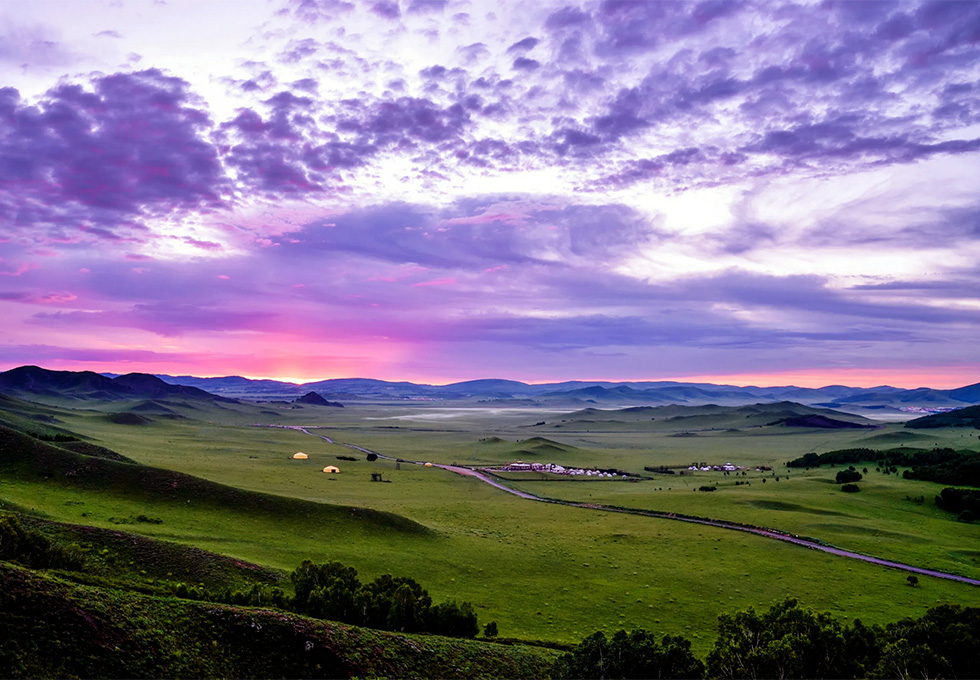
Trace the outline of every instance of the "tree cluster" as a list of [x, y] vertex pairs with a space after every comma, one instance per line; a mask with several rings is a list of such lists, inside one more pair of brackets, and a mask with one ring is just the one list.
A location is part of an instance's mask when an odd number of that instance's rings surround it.
[[654, 635], [645, 630], [627, 631], [619, 630], [608, 640], [603, 632], [597, 632], [583, 640], [575, 649], [556, 660], [551, 672], [552, 678], [626, 678], [630, 679], [663, 678], [702, 678], [704, 673], [704, 664], [693, 655], [690, 641], [682, 637], [666, 635], [659, 639]]
[[944, 483], [980, 487], [980, 453], [961, 453], [949, 458], [931, 463], [923, 463], [903, 472], [905, 478]]
[[[477, 616], [469, 602], [457, 604], [455, 600], [433, 605], [430, 595], [420, 584], [408, 577], [384, 575], [367, 584], [361, 583], [354, 568], [334, 561], [318, 565], [307, 559], [289, 576], [296, 592], [292, 598], [281, 589], [252, 584], [248, 589], [211, 591], [202, 585], [175, 584], [172, 591], [177, 597], [242, 606], [263, 607], [271, 606], [317, 618], [342, 622], [375, 629], [414, 633], [429, 633], [452, 637], [475, 637], [479, 631]], [[488, 623], [487, 637], [497, 636], [496, 622]]]
[[475, 637], [479, 631], [477, 617], [470, 603], [464, 602], [459, 606], [454, 600], [433, 605], [430, 595], [416, 581], [407, 577], [384, 575], [367, 584], [361, 583], [354, 568], [335, 562], [319, 564], [306, 560], [290, 576], [296, 592], [290, 606], [296, 612], [316, 617], [379, 629], [411, 633], [422, 632], [455, 637]]
[[848, 468], [837, 472], [835, 479], [837, 484], [845, 484], [860, 481], [863, 477], [862, 473], [856, 471], [853, 465]]
[[787, 467], [808, 468], [819, 467], [823, 465], [851, 464], [866, 461], [876, 462], [882, 468], [897, 466], [909, 467], [920, 466], [930, 466], [958, 460], [969, 455], [947, 448], [923, 449], [903, 447], [884, 450], [876, 450], [868, 448], [851, 448], [832, 451], [821, 454], [810, 452], [787, 463]]
[[947, 487], [942, 490], [935, 498], [936, 505], [942, 509], [957, 514], [960, 521], [973, 522], [980, 514], [980, 491]]
[[867, 678], [973, 678], [980, 677], [980, 609], [953, 605], [936, 606], [919, 619], [908, 618], [882, 626], [865, 626], [859, 619], [848, 625], [825, 613], [815, 613], [800, 606], [795, 599], [787, 599], [760, 613], [751, 608], [734, 614], [719, 616], [718, 635], [714, 646], [703, 662], [692, 655], [690, 641], [680, 636], [664, 636], [661, 640], [645, 630], [619, 631], [608, 641], [602, 632], [586, 637], [575, 649], [559, 658], [551, 669], [553, 678]]
[[864, 461], [876, 462], [878, 469], [887, 473], [898, 473], [898, 466], [909, 468], [902, 473], [904, 478], [980, 487], [980, 452], [958, 451], [948, 448], [922, 449], [902, 447], [887, 450], [875, 450], [867, 448], [855, 448], [832, 451], [821, 454], [810, 452], [787, 463], [787, 467], [804, 468], [815, 468], [824, 465], [851, 464]]

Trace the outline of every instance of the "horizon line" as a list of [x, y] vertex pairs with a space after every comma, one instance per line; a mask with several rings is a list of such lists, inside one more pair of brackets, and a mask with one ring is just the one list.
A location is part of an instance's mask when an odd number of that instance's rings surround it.
[[[94, 370], [90, 368], [45, 368], [36, 364], [22, 364], [0, 371], [0, 373], [29, 366], [35, 366], [44, 370], [124, 375], [128, 373], [140, 373], [173, 377], [185, 376], [200, 379], [212, 379], [238, 377], [253, 381], [268, 380], [301, 386], [329, 380], [374, 380], [391, 383], [406, 382], [418, 385], [441, 387], [468, 382], [498, 380], [533, 385], [544, 385], [570, 382], [589, 383], [634, 383], [661, 382], [740, 387], [773, 388], [790, 387], [816, 389], [837, 386], [865, 389], [884, 388], [912, 390], [917, 389], [951, 390], [976, 384], [980, 379], [974, 382], [953, 381], [952, 377], [926, 371], [911, 371], [904, 376], [881, 369], [841, 369], [834, 371], [780, 371], [768, 373], [745, 373], [722, 375], [717, 374], [624, 379], [604, 378], [521, 379], [497, 377], [450, 379], [445, 382], [422, 378], [380, 378], [359, 376], [316, 378], [301, 378], [294, 376], [262, 376], [233, 373], [198, 375], [188, 372], [173, 373], [165, 371], [137, 370]], [[894, 383], [881, 381], [886, 374], [899, 378]], [[846, 381], [849, 374], [852, 381]]]

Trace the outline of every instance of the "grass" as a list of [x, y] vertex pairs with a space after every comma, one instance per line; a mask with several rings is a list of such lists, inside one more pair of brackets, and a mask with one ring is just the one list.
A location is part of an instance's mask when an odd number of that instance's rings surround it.
[[0, 649], [0, 664], [6, 677], [515, 677], [543, 677], [557, 653], [552, 650], [428, 636], [394, 634], [310, 619], [273, 610], [241, 608], [83, 586], [0, 562], [0, 635], [5, 643]]
[[[675, 438], [688, 427], [618, 425], [616, 431], [592, 432], [589, 422], [542, 433], [559, 414], [476, 410], [449, 411], [439, 407], [374, 405], [290, 410], [269, 405], [204, 407], [165, 403], [186, 419], [160, 419], [144, 425], [113, 424], [104, 415], [119, 404], [56, 412], [65, 427], [144, 464], [175, 470], [238, 489], [319, 504], [365, 507], [403, 517], [415, 524], [366, 522], [308, 505], [288, 513], [254, 504], [251, 496], [230, 494], [221, 502], [203, 492], [173, 502], [165, 488], [154, 495], [123, 485], [87, 486], [63, 475], [44, 478], [24, 469], [0, 475], [0, 499], [63, 521], [112, 528], [111, 518], [146, 515], [163, 519], [161, 524], [126, 525], [126, 530], [204, 548], [277, 569], [292, 569], [304, 558], [352, 563], [366, 579], [385, 573], [407, 574], [425, 584], [436, 601], [453, 598], [473, 602], [482, 622], [497, 620], [502, 636], [573, 642], [596, 630], [639, 627], [687, 636], [702, 653], [712, 644], [716, 615], [750, 606], [764, 607], [788, 595], [815, 609], [880, 623], [918, 614], [940, 602], [966, 602], [978, 597], [975, 587], [922, 577], [918, 588], [908, 587], [903, 573], [724, 530], [526, 501], [440, 469], [382, 460], [367, 462], [361, 453], [291, 430], [253, 427], [253, 423], [323, 425], [322, 434], [410, 460], [489, 465], [512, 461], [522, 451], [549, 448], [537, 461], [641, 471], [644, 466], [688, 464], [695, 460], [777, 466], [806, 452], [856, 446], [868, 438], [902, 431], [894, 424], [877, 431], [811, 431], [775, 426], [728, 432], [728, 427]], [[753, 485], [734, 487], [734, 478], [703, 474], [683, 479], [665, 476], [635, 484], [609, 480], [592, 483], [527, 482], [518, 485], [544, 495], [718, 517], [818, 536], [842, 547], [973, 575], [977, 527], [955, 523], [930, 504], [936, 485], [872, 473], [859, 494], [840, 494], [830, 471], [792, 472], [788, 481], [778, 467], [779, 483], [749, 475]], [[960, 433], [936, 432], [928, 441], [956, 442]], [[712, 494], [691, 491], [707, 481], [720, 487]], [[337, 476], [319, 472], [328, 463], [342, 468]], [[289, 459], [296, 450], [311, 454], [308, 462]], [[927, 497], [923, 506], [905, 500], [905, 495]], [[371, 473], [379, 473], [391, 483], [371, 482]], [[399, 527], [417, 525], [429, 531], [401, 531]], [[357, 461], [336, 460], [338, 455], [356, 455]]]

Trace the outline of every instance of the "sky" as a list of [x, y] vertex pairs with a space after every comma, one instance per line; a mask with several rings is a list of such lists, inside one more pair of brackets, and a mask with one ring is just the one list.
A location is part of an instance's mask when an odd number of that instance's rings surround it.
[[262, 377], [296, 380], [361, 377], [436, 383], [491, 377], [528, 381], [681, 379], [740, 384], [963, 386], [980, 379], [980, 2], [839, 2], [403, 0], [8, 0], [0, 4], [0, 371], [29, 363], [54, 369]]

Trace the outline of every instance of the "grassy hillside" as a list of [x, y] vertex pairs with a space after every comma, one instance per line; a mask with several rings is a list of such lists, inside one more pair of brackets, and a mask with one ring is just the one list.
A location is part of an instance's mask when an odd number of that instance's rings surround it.
[[49, 480], [50, 484], [78, 490], [98, 491], [100, 495], [112, 495], [149, 504], [179, 507], [192, 504], [205, 510], [233, 507], [248, 508], [250, 514], [280, 518], [299, 517], [308, 521], [329, 524], [342, 523], [345, 533], [356, 529], [365, 532], [395, 532], [423, 535], [430, 533], [423, 525], [393, 514], [357, 507], [341, 507], [246, 491], [170, 470], [122, 462], [101, 456], [85, 455], [0, 426], [0, 469], [8, 480], [36, 477]]
[[0, 562], [0, 640], [0, 666], [5, 677], [89, 677], [112, 678], [155, 677], [228, 677], [251, 678], [286, 677], [544, 677], [556, 653], [551, 650], [426, 636], [388, 633], [306, 618], [276, 610], [235, 607], [79, 585], [51, 575]]
[[940, 428], [947, 427], [971, 427], [980, 430], [980, 405], [957, 409], [943, 413], [937, 413], [912, 420], [906, 423], [906, 427], [914, 429]]

